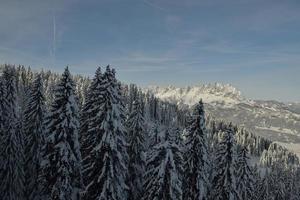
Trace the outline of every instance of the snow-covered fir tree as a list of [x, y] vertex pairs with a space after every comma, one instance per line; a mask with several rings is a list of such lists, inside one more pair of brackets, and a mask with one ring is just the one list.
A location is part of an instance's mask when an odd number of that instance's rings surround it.
[[[97, 136], [95, 133], [95, 127], [99, 125], [98, 122], [101, 123], [97, 120], [96, 122], [97, 116], [101, 110], [101, 106], [103, 102], [103, 98], [104, 86], [103, 88], [104, 81], [103, 76], [101, 72], [101, 67], [98, 67], [95, 73], [95, 75], [90, 85], [86, 94], [86, 100], [83, 106], [81, 113], [81, 125], [80, 129], [81, 147], [81, 152], [83, 160], [83, 171], [86, 167], [84, 166], [90, 164], [91, 153], [93, 149], [97, 144]], [[83, 177], [85, 185], [89, 182], [89, 178], [85, 172]]]
[[[80, 126], [80, 140], [82, 144], [82, 150], [83, 149], [87, 150], [85, 149], [88, 147], [83, 147], [85, 144], [84, 143], [85, 134], [89, 133], [88, 132], [90, 122], [92, 117], [95, 117], [96, 112], [92, 108], [99, 98], [100, 93], [103, 92], [98, 88], [102, 87], [102, 78], [101, 67], [98, 67], [96, 71], [95, 75], [87, 91], [86, 96], [86, 100], [84, 104], [81, 112], [80, 121], [81, 121]], [[82, 152], [82, 158], [86, 157], [87, 156], [83, 154], [86, 152]], [[92, 141], [86, 141], [90, 143]], [[90, 145], [91, 144], [86, 144], [86, 145]]]
[[132, 109], [127, 121], [128, 133], [128, 152], [129, 156], [128, 169], [128, 177], [129, 195], [128, 200], [140, 200], [143, 192], [143, 178], [145, 167], [145, 160], [144, 156], [145, 146], [145, 139], [144, 141], [145, 133], [145, 123], [141, 104], [138, 100], [133, 102]]
[[39, 74], [34, 81], [29, 94], [29, 98], [25, 109], [24, 116], [24, 122], [25, 146], [25, 175], [26, 199], [30, 200], [34, 200], [39, 198], [39, 186], [38, 177], [40, 173], [41, 153], [41, 149], [44, 142], [45, 126], [45, 121], [46, 111], [44, 94], [42, 78]]
[[132, 84], [130, 84], [128, 90], [129, 90], [128, 93], [128, 102], [127, 100], [128, 113], [131, 113], [133, 108], [133, 103], [138, 100], [138, 89], [136, 85]]
[[5, 99], [6, 95], [6, 90], [4, 78], [3, 76], [0, 76], [0, 130], [3, 130], [4, 125], [5, 113], [4, 114], [5, 109], [6, 97]]
[[242, 147], [239, 152], [237, 162], [237, 190], [241, 199], [252, 199], [252, 198], [254, 195], [254, 179], [253, 175], [252, 170], [249, 164], [248, 150], [244, 147]]
[[3, 141], [4, 129], [5, 121], [6, 113], [5, 115], [6, 107], [6, 90], [5, 83], [3, 77], [4, 76], [0, 76], [0, 173], [2, 170], [2, 165], [4, 162], [2, 157], [3, 147], [2, 143]]
[[27, 68], [24, 66], [19, 65], [18, 67], [14, 67], [16, 70], [16, 76], [17, 74], [16, 81], [18, 95], [17, 96], [19, 107], [20, 112], [19, 113], [20, 125], [24, 126], [22, 123], [26, 122], [25, 121], [24, 117], [26, 106], [28, 100], [30, 87], [31, 86], [32, 76], [33, 75], [31, 71], [30, 67]]
[[212, 182], [212, 188], [210, 196], [210, 199], [215, 200], [235, 200], [239, 199], [239, 197], [236, 188], [236, 176], [235, 172], [236, 168], [236, 147], [234, 137], [234, 130], [231, 124], [230, 124], [223, 133], [222, 136], [221, 141], [217, 147], [215, 165], [215, 175]]
[[18, 129], [18, 113], [16, 82], [16, 73], [15, 69], [8, 66], [6, 66], [3, 73], [3, 78], [6, 94], [1, 103], [3, 118], [3, 129], [1, 139], [1, 149], [0, 156], [1, 160], [0, 183], [0, 196], [2, 200], [24, 200], [24, 174], [23, 163], [24, 159], [23, 144], [21, 133]]
[[[292, 171], [292, 178], [293, 176], [291, 187], [292, 185], [291, 189], [292, 193], [291, 193], [289, 198], [292, 200], [300, 200], [300, 168], [298, 167], [294, 169], [292, 169], [293, 173]], [[291, 175], [290, 173], [287, 178], [290, 178], [290, 174]]]
[[274, 165], [273, 165], [271, 169], [269, 181], [269, 184], [271, 188], [272, 193], [271, 195], [273, 198], [275, 200], [285, 199], [286, 190], [285, 174], [285, 169], [282, 163], [278, 163]]
[[207, 199], [207, 192], [209, 184], [208, 175], [208, 153], [207, 134], [205, 124], [205, 115], [204, 108], [202, 100], [195, 106], [193, 111], [192, 116], [189, 127], [187, 129], [186, 139], [186, 143], [185, 148], [186, 148], [185, 157], [185, 162], [184, 169], [185, 173], [184, 180], [184, 199], [189, 200], [200, 200]]
[[159, 139], [159, 135], [160, 129], [159, 131], [160, 126], [158, 122], [153, 122], [155, 123], [151, 126], [149, 132], [148, 130], [148, 134], [145, 138], [146, 147], [145, 149], [147, 150], [151, 148], [158, 143]]
[[161, 134], [156, 138], [158, 139], [157, 144], [152, 147], [147, 154], [146, 171], [144, 179], [145, 179], [144, 186], [143, 200], [182, 200], [182, 175], [183, 171], [182, 164], [183, 159], [182, 156], [182, 152], [180, 148], [172, 138], [174, 133], [170, 132], [171, 129], [168, 129], [159, 133]]
[[260, 179], [257, 183], [256, 187], [255, 188], [255, 193], [253, 197], [251, 197], [255, 200], [271, 200], [272, 198], [270, 189], [269, 184], [270, 183], [269, 178], [269, 174], [267, 169], [264, 177], [260, 178]]
[[127, 166], [128, 157], [126, 147], [126, 133], [124, 125], [125, 121], [124, 108], [119, 84], [115, 77], [115, 71], [108, 66], [103, 76], [103, 81], [95, 90], [94, 96], [95, 100], [91, 109], [90, 121], [88, 126], [88, 130], [84, 137], [84, 143], [91, 145], [85, 147], [82, 151], [86, 152], [83, 162], [84, 162], [84, 172], [86, 188], [83, 198], [87, 200], [92, 200], [97, 199], [102, 200], [118, 200], [127, 199], [127, 194], [128, 188], [126, 184]]
[[145, 129], [145, 121], [143, 116], [143, 112], [141, 103], [137, 100], [133, 102], [132, 109], [127, 121], [128, 139], [128, 153], [129, 157], [128, 168], [128, 173], [129, 199], [136, 200], [140, 199], [143, 191], [143, 175], [145, 168]]
[[80, 192], [83, 187], [81, 171], [81, 158], [80, 147], [78, 139], [78, 132], [79, 126], [78, 115], [77, 98], [75, 94], [74, 87], [75, 87], [68, 68], [66, 68], [56, 89], [54, 101], [52, 104], [49, 115], [47, 118], [47, 126], [45, 146], [43, 148], [42, 173], [43, 178], [42, 181], [43, 186], [42, 191], [43, 199], [72, 200], [76, 200], [80, 199]]

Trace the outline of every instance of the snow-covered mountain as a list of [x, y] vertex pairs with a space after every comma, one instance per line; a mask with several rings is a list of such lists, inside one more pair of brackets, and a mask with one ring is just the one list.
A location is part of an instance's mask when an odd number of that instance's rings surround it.
[[166, 87], [160, 87], [152, 86], [145, 89], [153, 93], [157, 97], [163, 100], [175, 103], [181, 106], [192, 106], [202, 98], [206, 105], [207, 113], [217, 119], [225, 119], [241, 126], [243, 126], [256, 134], [277, 142], [289, 149], [300, 155], [300, 103], [291, 103], [287, 104], [276, 101], [250, 100], [242, 96], [240, 91], [228, 84], [225, 85], [217, 83], [215, 84], [201, 85], [190, 87], [180, 88], [172, 86]]

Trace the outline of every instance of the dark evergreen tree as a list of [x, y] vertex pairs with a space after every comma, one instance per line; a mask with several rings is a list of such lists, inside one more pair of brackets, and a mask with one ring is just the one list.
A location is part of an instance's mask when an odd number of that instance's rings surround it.
[[134, 102], [138, 100], [138, 89], [136, 85], [132, 84], [130, 84], [129, 87], [129, 95], [127, 104], [128, 102], [128, 113], [131, 113], [132, 111]]
[[141, 89], [139, 89], [138, 94], [138, 100], [140, 103], [141, 108], [142, 116], [145, 117], [145, 95]]
[[44, 127], [46, 112], [45, 102], [42, 79], [39, 74], [34, 81], [30, 93], [28, 103], [27, 103], [24, 115], [24, 123], [25, 145], [25, 176], [26, 198], [30, 200], [39, 199], [39, 186], [38, 177], [40, 173], [41, 155], [41, 149], [44, 142], [45, 127]]
[[182, 161], [183, 161], [181, 149], [172, 138], [174, 137], [168, 129], [155, 138], [158, 138], [158, 143], [150, 149], [150, 150], [147, 154], [147, 160], [145, 177], [144, 190], [143, 200], [182, 200], [182, 172], [183, 174]]
[[[4, 131], [6, 116], [7, 116], [5, 112], [6, 110], [6, 104], [7, 106], [6, 97], [6, 89], [4, 80], [2, 76], [0, 76], [0, 152], [3, 152], [3, 149], [1, 149], [5, 146], [2, 143], [4, 138], [3, 137], [5, 132]], [[2, 157], [2, 153], [0, 153], [0, 174], [2, 170], [2, 165], [4, 162]]]
[[258, 200], [270, 200], [272, 199], [271, 190], [270, 192], [270, 187], [269, 174], [267, 170], [266, 173], [263, 178], [261, 178], [256, 186], [255, 193], [253, 199]]
[[128, 146], [129, 161], [128, 164], [128, 177], [129, 195], [128, 199], [133, 200], [140, 200], [143, 190], [143, 176], [145, 168], [145, 160], [144, 156], [145, 146], [144, 148], [145, 143], [144, 139], [145, 133], [145, 124], [143, 116], [143, 113], [141, 105], [138, 101], [133, 101], [132, 111], [127, 121], [128, 133], [128, 139], [129, 137]]
[[285, 181], [285, 170], [286, 170], [282, 163], [274, 163], [271, 169], [271, 171], [269, 175], [269, 184], [271, 191], [271, 196], [272, 196], [274, 200], [278, 200], [285, 199], [285, 195], [287, 191], [285, 189], [286, 182]]
[[[3, 131], [5, 123], [4, 122], [5, 118], [6, 102], [6, 91], [5, 82], [3, 76], [0, 76], [0, 131]], [[0, 135], [1, 137], [1, 133]]]
[[213, 179], [212, 186], [212, 191], [209, 197], [213, 200], [235, 200], [239, 198], [236, 188], [236, 177], [235, 173], [236, 165], [236, 149], [234, 137], [234, 130], [231, 124], [226, 129], [222, 135], [221, 141], [218, 146], [216, 152], [215, 171], [215, 175]]
[[[290, 195], [290, 199], [293, 200], [300, 200], [300, 168], [298, 167], [297, 167], [293, 169], [292, 178], [293, 176], [292, 183], [292, 194]], [[289, 176], [291, 175], [290, 173]]]
[[1, 149], [0, 156], [1, 160], [0, 183], [0, 195], [1, 199], [6, 200], [24, 200], [24, 173], [23, 164], [24, 158], [23, 145], [22, 147], [23, 142], [20, 134], [21, 132], [17, 130], [18, 124], [17, 101], [16, 80], [16, 73], [15, 69], [9, 66], [6, 66], [3, 73], [3, 77], [4, 85], [6, 93], [5, 97], [1, 103], [3, 110], [2, 109], [3, 117], [3, 130], [1, 140]]
[[[82, 149], [88, 150], [86, 149], [88, 148], [84, 146], [86, 145], [90, 145], [91, 144], [86, 144], [83, 142], [87, 141], [84, 139], [87, 137], [84, 135], [88, 133], [89, 125], [91, 118], [95, 117], [95, 114], [97, 114], [93, 108], [94, 105], [97, 101], [101, 92], [100, 87], [102, 87], [102, 76], [101, 69], [99, 66], [96, 71], [95, 75], [88, 89], [86, 96], [86, 100], [83, 106], [80, 119], [81, 124], [80, 125], [80, 140], [82, 144]], [[86, 157], [85, 153], [86, 152], [82, 152], [82, 158]], [[88, 141], [89, 143], [92, 141]], [[86, 153], [90, 153], [89, 151]]]
[[[95, 127], [99, 121], [96, 121], [97, 115], [101, 112], [101, 108], [103, 101], [104, 86], [103, 88], [104, 81], [103, 76], [101, 72], [101, 68], [99, 66], [95, 73], [95, 75], [89, 87], [86, 95], [86, 99], [81, 115], [81, 126], [80, 130], [81, 140], [81, 149], [83, 161], [83, 170], [86, 168], [85, 165], [88, 165], [91, 160], [91, 154], [93, 149], [97, 144], [97, 138]], [[84, 182], [87, 186], [90, 178], [84, 172]]]
[[128, 158], [126, 148], [127, 143], [125, 137], [126, 132], [124, 126], [125, 120], [123, 100], [122, 99], [120, 85], [115, 77], [115, 72], [108, 66], [103, 76], [103, 81], [95, 91], [95, 101], [92, 106], [88, 131], [84, 139], [86, 144], [91, 144], [83, 150], [88, 152], [84, 158], [84, 174], [86, 178], [86, 190], [83, 198], [89, 200], [97, 199], [110, 200], [118, 200], [127, 199], [127, 192], [128, 188], [126, 185], [125, 180], [127, 173], [127, 164]]
[[149, 132], [148, 136], [146, 138], [146, 142], [147, 140], [146, 150], [150, 149], [151, 148], [159, 142], [159, 138], [160, 126], [158, 122], [155, 122], [150, 129]]
[[259, 185], [261, 182], [262, 177], [261, 175], [261, 171], [256, 163], [253, 167], [252, 165], [253, 178], [254, 182], [254, 194], [252, 195], [252, 199], [256, 199], [257, 193], [259, 186]]
[[52, 104], [49, 116], [47, 118], [46, 144], [43, 151], [42, 172], [43, 179], [42, 182], [43, 186], [42, 191], [43, 198], [59, 200], [78, 200], [80, 197], [80, 190], [83, 188], [81, 172], [81, 159], [80, 148], [78, 138], [78, 131], [79, 127], [78, 116], [77, 98], [75, 94], [74, 87], [75, 87], [68, 68], [66, 68], [56, 89], [54, 102]]
[[241, 149], [239, 152], [237, 163], [237, 190], [241, 199], [252, 199], [252, 198], [254, 194], [254, 181], [253, 174], [251, 168], [249, 164], [248, 150], [245, 148], [241, 148]]
[[189, 127], [187, 129], [186, 141], [185, 164], [184, 169], [185, 173], [184, 184], [184, 199], [189, 200], [202, 200], [207, 198], [207, 188], [209, 184], [208, 177], [208, 159], [207, 140], [207, 136], [205, 124], [205, 114], [203, 104], [201, 100], [196, 106], [193, 111], [193, 112]]

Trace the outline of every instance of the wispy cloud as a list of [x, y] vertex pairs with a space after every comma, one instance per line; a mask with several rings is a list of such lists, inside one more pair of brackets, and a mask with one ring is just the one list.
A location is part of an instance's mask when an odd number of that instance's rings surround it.
[[155, 9], [165, 12], [168, 10], [166, 9], [154, 2], [152, 1], [154, 0], [142, 0], [144, 3], [154, 9]]

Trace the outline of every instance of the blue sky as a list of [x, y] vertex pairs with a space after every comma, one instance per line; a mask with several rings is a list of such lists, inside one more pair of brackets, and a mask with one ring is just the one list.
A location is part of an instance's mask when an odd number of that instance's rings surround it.
[[29, 65], [36, 69], [45, 68], [60, 71], [68, 64], [73, 73], [92, 75], [98, 65], [103, 66], [110, 64], [117, 69], [118, 76], [122, 81], [136, 83], [142, 86], [151, 85], [171, 85], [182, 86], [218, 82], [229, 83], [240, 89], [245, 96], [255, 99], [274, 99], [284, 101], [300, 101], [300, 0], [294, 0], [145, 0], [64, 0], [30, 0], [26, 1], [6, 0], [0, 0], [0, 62]]

